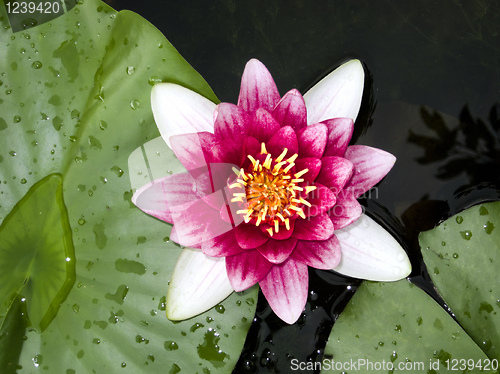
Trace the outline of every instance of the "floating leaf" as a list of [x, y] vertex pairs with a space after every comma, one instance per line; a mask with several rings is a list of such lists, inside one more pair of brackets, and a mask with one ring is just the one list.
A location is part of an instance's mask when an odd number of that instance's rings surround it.
[[[0, 362], [16, 368], [17, 374], [36, 371], [72, 373], [113, 372], [231, 372], [239, 356], [256, 307], [257, 287], [242, 294], [234, 294], [213, 309], [191, 320], [175, 323], [166, 319], [164, 307], [168, 282], [181, 249], [169, 240], [170, 226], [144, 214], [130, 203], [131, 189], [127, 164], [129, 155], [142, 144], [159, 136], [150, 107], [151, 83], [165, 81], [181, 84], [215, 101], [216, 97], [206, 83], [182, 58], [159, 31], [136, 14], [126, 11], [118, 13], [99, 0], [84, 0], [59, 18], [24, 31], [12, 33], [4, 7], [0, 7], [0, 69], [2, 90], [0, 94], [0, 223], [6, 227], [19, 213], [21, 204], [27, 213], [45, 205], [56, 222], [63, 222], [64, 211], [57, 204], [63, 201], [67, 211], [66, 225], [75, 253], [76, 281], [68, 295], [60, 298], [38, 291], [62, 271], [48, 276], [27, 271], [38, 286], [23, 303], [11, 292], [2, 293], [0, 301], [1, 344], [12, 344], [14, 349], [0, 350]], [[55, 243], [62, 240], [60, 229], [39, 221], [36, 215], [22, 214], [26, 229], [33, 228], [28, 241], [32, 243], [45, 238]], [[16, 278], [13, 273], [23, 259], [11, 256], [13, 233], [7, 235], [0, 233], [6, 244], [7, 270], [0, 273], [0, 285], [15, 284], [19, 294], [25, 278]], [[19, 312], [25, 306], [33, 326], [26, 331]], [[44, 251], [58, 247], [47, 241], [39, 244]], [[49, 265], [61, 267], [62, 262], [49, 258]], [[48, 314], [44, 310], [49, 299], [54, 307]], [[40, 311], [29, 311], [40, 304]], [[38, 324], [42, 333], [34, 331]]]
[[474, 206], [450, 218], [435, 228], [420, 235], [419, 240], [424, 259], [432, 279], [442, 297], [453, 312], [461, 325], [490, 358], [500, 358], [500, 274], [498, 270], [500, 262], [500, 202], [495, 202]]
[[5, 219], [0, 227], [0, 273], [5, 277], [0, 284], [0, 298], [3, 302], [2, 309], [2, 314], [8, 310], [14, 298], [20, 298], [27, 306], [27, 316], [33, 328], [39, 331], [45, 330], [56, 314], [61, 303], [65, 300], [75, 281], [75, 256], [72, 238], [71, 228], [69, 224], [67, 211], [63, 201], [62, 180], [60, 174], [51, 174], [35, 184], [29, 191], [18, 203]]
[[[407, 281], [403, 280], [395, 283], [381, 283], [363, 282], [339, 318], [335, 323], [325, 350], [322, 373], [333, 372], [337, 373], [346, 372], [366, 373], [383, 372], [407, 372], [430, 373], [445, 372], [452, 367], [453, 359], [459, 359], [487, 362], [487, 357], [461, 327], [433, 300], [423, 291]], [[479, 372], [474, 366], [470, 372]], [[351, 366], [354, 361], [356, 367]]]

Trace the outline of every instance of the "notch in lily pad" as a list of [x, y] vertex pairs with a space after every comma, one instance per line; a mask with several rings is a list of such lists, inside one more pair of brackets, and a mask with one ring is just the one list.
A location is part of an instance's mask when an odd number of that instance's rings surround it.
[[75, 283], [76, 274], [75, 265], [76, 261], [71, 229], [63, 197], [63, 183], [61, 174], [50, 174], [35, 184], [15, 206], [0, 226], [0, 316], [5, 316], [15, 298], [20, 297], [26, 304], [27, 315], [32, 329], [43, 332], [55, 317], [61, 304], [66, 298]]

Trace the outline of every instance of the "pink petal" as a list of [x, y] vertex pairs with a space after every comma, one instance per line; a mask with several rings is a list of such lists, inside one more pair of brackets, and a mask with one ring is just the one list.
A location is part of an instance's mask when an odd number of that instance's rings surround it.
[[244, 141], [243, 146], [243, 150], [244, 148], [243, 154], [246, 155], [244, 156], [257, 154], [261, 149], [261, 144], [256, 138], [251, 136], [247, 136]]
[[[205, 202], [200, 199], [192, 204], [171, 208], [173, 223], [175, 225], [179, 244], [186, 246], [192, 246], [214, 238], [233, 229], [232, 225], [225, 222], [221, 219], [219, 210], [214, 209], [208, 206]], [[215, 193], [222, 193], [220, 191]]]
[[375, 148], [359, 145], [349, 146], [347, 149], [344, 157], [349, 160], [354, 164], [354, 172], [350, 181], [345, 187], [345, 189], [351, 191], [356, 198], [360, 196], [382, 180], [391, 169], [395, 163], [396, 159], [393, 155], [385, 151]]
[[284, 126], [279, 131], [274, 134], [266, 145], [267, 151], [274, 157], [278, 157], [282, 152], [284, 148], [288, 149], [285, 159], [290, 157], [294, 154], [298, 152], [298, 140], [295, 131], [289, 126]]
[[168, 288], [166, 304], [166, 314], [169, 319], [175, 321], [188, 319], [197, 315], [209, 309], [219, 303], [230, 295], [233, 291], [228, 279], [225, 269], [225, 258], [215, 258], [204, 255], [200, 250], [194, 250], [186, 247], [181, 253], [178, 259]]
[[132, 202], [140, 209], [146, 213], [169, 223], [173, 223], [171, 211], [171, 207], [175, 205], [182, 205], [196, 201], [199, 197], [193, 192], [194, 180], [188, 173], [179, 173], [156, 180], [140, 188], [132, 197]]
[[[181, 246], [183, 246], [177, 235], [176, 228], [175, 226], [172, 226], [170, 234], [169, 239], [175, 243]], [[190, 248], [200, 249], [201, 251], [201, 243], [197, 243], [199, 244], [194, 244], [190, 245]]]
[[299, 147], [299, 153], [300, 157], [310, 157], [321, 158], [325, 149], [327, 141], [327, 126], [321, 123], [309, 126], [299, 131], [297, 135]]
[[307, 195], [306, 199], [312, 206], [310, 207], [304, 206], [303, 209], [306, 216], [315, 216], [320, 215], [326, 212], [333, 207], [336, 201], [336, 197], [334, 193], [328, 188], [318, 183], [311, 184], [318, 188]]
[[241, 164], [244, 156], [242, 153], [242, 138], [239, 142], [232, 139], [218, 141], [214, 135], [206, 132], [203, 133], [187, 134], [172, 136], [170, 139], [172, 149], [179, 160], [183, 165], [192, 175], [196, 177], [203, 172], [207, 172], [209, 164], [220, 163], [233, 164], [233, 166]]
[[242, 152], [242, 143], [243, 139], [241, 138], [239, 139], [232, 139], [222, 140], [215, 142], [209, 149], [208, 147], [204, 149], [206, 157], [212, 163], [223, 163], [236, 165], [240, 165], [243, 160], [245, 156]]
[[341, 157], [330, 156], [328, 157], [322, 157], [322, 167], [320, 172], [317, 178], [316, 177], [316, 182], [324, 185], [331, 189], [335, 194], [338, 194], [351, 177], [353, 169], [353, 165], [351, 161]]
[[238, 105], [248, 112], [250, 113], [255, 111], [259, 108], [263, 108], [270, 112], [276, 105], [280, 99], [279, 93], [275, 83], [271, 75], [265, 66], [260, 61], [253, 59], [248, 61], [242, 76], [239, 96], [238, 101]]
[[[224, 204], [220, 209], [220, 215], [221, 219], [235, 227], [243, 223], [245, 218], [241, 215], [236, 213], [237, 211], [241, 209], [241, 207], [237, 205], [239, 204], [233, 203], [228, 204]], [[226, 198], [231, 195], [226, 194]]]
[[243, 109], [233, 104], [227, 103], [222, 103], [218, 105], [217, 116], [214, 125], [214, 133], [218, 141], [231, 139], [236, 140], [245, 136], [250, 124], [250, 117]]
[[351, 139], [354, 128], [354, 123], [352, 119], [348, 118], [337, 118], [323, 121], [323, 123], [327, 126], [328, 130], [328, 135], [327, 144], [323, 156], [336, 156], [343, 157], [349, 143]]
[[[293, 233], [295, 225], [295, 219], [290, 219], [289, 224], [290, 224], [290, 228], [288, 231], [285, 226], [279, 226], [279, 230], [278, 233], [274, 232], [274, 226], [272, 226], [266, 223], [265, 224], [261, 224], [259, 227], [261, 231], [266, 237], [271, 238], [274, 240], [285, 240], [291, 237]], [[273, 235], [271, 236], [267, 230], [270, 228], [273, 228]]]
[[234, 230], [232, 230], [202, 243], [201, 248], [204, 254], [215, 257], [222, 257], [231, 256], [246, 251], [239, 246], [236, 240]]
[[[215, 137], [213, 134], [206, 132], [202, 132], [198, 133], [194, 133], [177, 135], [170, 138], [171, 147], [178, 159], [189, 172], [199, 169], [206, 171], [207, 164], [211, 162], [210, 157], [206, 150], [212, 148], [215, 143]], [[195, 172], [194, 176], [197, 176]]]
[[295, 89], [293, 89], [286, 93], [274, 109], [272, 113], [281, 126], [291, 126], [296, 132], [307, 126], [307, 115], [305, 103], [303, 98], [299, 91]]
[[318, 123], [331, 118], [346, 117], [355, 120], [360, 108], [364, 84], [364, 72], [363, 67], [359, 60], [351, 60], [337, 68], [314, 86], [303, 96], [307, 107], [308, 124]]
[[309, 266], [319, 269], [331, 270], [338, 265], [341, 259], [340, 243], [334, 234], [330, 239], [322, 241], [299, 241], [295, 249], [291, 255], [292, 258]]
[[243, 223], [235, 228], [236, 239], [241, 248], [247, 249], [251, 249], [260, 246], [270, 239], [265, 235], [262, 232], [259, 228], [251, 224], [247, 224]]
[[226, 268], [230, 283], [237, 292], [242, 291], [250, 287], [264, 278], [273, 265], [265, 259], [257, 250], [253, 249], [254, 250], [248, 250], [235, 255], [226, 257]]
[[170, 234], [169, 239], [175, 243], [181, 245], [178, 238], [175, 228], [175, 226], [172, 226]]
[[321, 215], [308, 217], [307, 219], [297, 219], [295, 222], [295, 229], [292, 237], [303, 240], [327, 240], [333, 235], [334, 229], [333, 223], [330, 219], [326, 213]]
[[289, 324], [295, 323], [304, 309], [307, 300], [308, 286], [308, 272], [307, 265], [290, 258], [282, 264], [273, 266], [265, 278], [258, 283], [264, 295], [275, 314], [284, 321]]
[[285, 261], [290, 255], [294, 249], [297, 243], [298, 239], [292, 237], [286, 240], [270, 240], [265, 243], [257, 248], [260, 254], [261, 254], [270, 262], [275, 264], [279, 264]]
[[210, 172], [206, 171], [196, 178], [195, 187], [197, 196], [202, 199], [205, 203], [214, 209], [219, 209], [225, 202], [223, 194], [219, 194], [213, 193], [221, 188], [217, 185], [216, 187], [214, 178]]
[[184, 87], [171, 83], [161, 83], [154, 85], [151, 94], [151, 105], [155, 120], [162, 137], [169, 147], [172, 147], [169, 138], [174, 135], [202, 132], [213, 132], [214, 127], [213, 122], [213, 115], [216, 105], [204, 97]]
[[259, 142], [259, 149], [260, 147], [260, 142], [267, 142], [281, 127], [277, 120], [266, 110], [260, 107], [254, 114], [252, 118], [252, 125], [250, 129], [248, 134], [256, 138]]
[[343, 190], [337, 195], [337, 200], [335, 205], [328, 212], [328, 214], [333, 223], [335, 230], [343, 228], [349, 225], [355, 221], [359, 218], [363, 211], [362, 207], [353, 195], [349, 191]]
[[295, 162], [295, 167], [297, 171], [300, 171], [308, 168], [308, 172], [301, 177], [306, 182], [313, 182], [317, 177], [321, 169], [321, 160], [317, 158], [308, 157], [306, 158], [298, 158]]

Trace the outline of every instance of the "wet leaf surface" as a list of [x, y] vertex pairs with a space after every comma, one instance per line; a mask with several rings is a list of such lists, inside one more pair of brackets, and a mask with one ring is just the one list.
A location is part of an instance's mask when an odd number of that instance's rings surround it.
[[439, 292], [465, 330], [485, 352], [491, 359], [500, 357], [500, 276], [497, 265], [500, 261], [500, 202], [495, 202], [474, 206], [448, 219], [435, 228], [420, 235], [419, 239], [423, 255], [431, 277]]
[[[23, 259], [13, 255], [15, 238], [23, 237], [29, 244], [38, 243], [43, 253], [62, 246], [56, 244], [64, 240], [74, 248], [74, 257], [68, 256], [76, 270], [73, 288], [61, 298], [43, 294], [35, 287], [25, 302], [31, 324], [27, 329], [19, 314], [19, 300], [10, 290], [0, 293], [2, 333], [0, 343], [11, 342], [14, 350], [0, 350], [1, 362], [16, 367], [16, 373], [51, 372], [71, 373], [150, 372], [187, 372], [231, 371], [238, 358], [255, 311], [258, 290], [253, 289], [241, 294], [234, 294], [214, 308], [195, 318], [179, 323], [170, 322], [165, 315], [167, 285], [181, 248], [169, 241], [170, 226], [146, 215], [133, 206], [127, 158], [138, 146], [159, 136], [150, 108], [151, 85], [159, 81], [169, 81], [184, 85], [217, 102], [216, 97], [206, 83], [182, 58], [161, 33], [138, 15], [126, 11], [117, 13], [99, 0], [85, 0], [59, 18], [24, 31], [13, 33], [9, 26], [4, 7], [0, 7], [0, 52], [2, 59], [0, 66], [0, 222], [4, 228], [16, 221], [16, 229], [0, 232], [2, 243], [2, 286], [11, 285], [20, 295], [26, 274], [30, 275], [27, 285], [33, 282], [43, 288], [62, 270], [54, 271], [54, 266], [67, 265], [66, 259], [43, 258], [43, 277], [37, 273], [16, 270], [15, 264]], [[44, 311], [50, 302], [56, 306], [48, 320]], [[48, 218], [41, 221], [33, 211], [48, 211]], [[65, 221], [64, 236], [54, 223]], [[67, 212], [66, 218], [59, 207], [62, 202]], [[34, 250], [32, 245], [22, 245], [25, 251]], [[22, 264], [39, 263], [28, 258]], [[30, 306], [41, 306], [36, 312], [30, 311]]]

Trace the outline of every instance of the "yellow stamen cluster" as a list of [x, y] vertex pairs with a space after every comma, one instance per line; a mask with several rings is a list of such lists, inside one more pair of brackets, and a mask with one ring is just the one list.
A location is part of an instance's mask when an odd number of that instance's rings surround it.
[[240, 192], [234, 192], [231, 202], [238, 202], [244, 204], [245, 208], [237, 211], [236, 213], [242, 215], [246, 223], [253, 222], [257, 227], [264, 222], [272, 226], [266, 230], [271, 235], [279, 232], [280, 226], [284, 226], [286, 230], [290, 230], [290, 217], [297, 215], [304, 219], [306, 218], [302, 207], [312, 205], [299, 194], [307, 194], [315, 190], [316, 186], [308, 186], [302, 187], [297, 184], [305, 181], [301, 177], [310, 170], [306, 169], [296, 172], [292, 176], [290, 171], [295, 165], [294, 161], [299, 157], [295, 154], [285, 160], [288, 151], [286, 147], [281, 154], [274, 160], [262, 142], [260, 155], [267, 155], [262, 163], [250, 155], [247, 156], [253, 166], [248, 170], [232, 168], [237, 176], [236, 181], [228, 187], [232, 189], [237, 188]]

